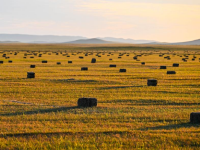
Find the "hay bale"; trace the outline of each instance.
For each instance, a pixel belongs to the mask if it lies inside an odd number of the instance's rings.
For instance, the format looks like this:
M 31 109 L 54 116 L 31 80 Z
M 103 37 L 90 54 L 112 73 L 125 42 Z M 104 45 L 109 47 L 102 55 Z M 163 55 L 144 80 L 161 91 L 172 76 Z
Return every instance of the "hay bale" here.
M 25 59 L 26 59 L 26 57 L 22 57 Z
M 123 57 L 118 57 L 119 59 Z
M 8 63 L 12 63 L 13 61 L 12 60 L 8 60 Z
M 179 67 L 179 63 L 173 63 L 173 67 Z
M 88 69 L 88 67 L 81 67 L 81 71 L 87 71 Z
M 68 65 L 70 63 L 72 63 L 72 61 L 68 61 Z
M 42 63 L 47 63 L 48 61 L 47 60 L 43 60 Z
M 135 60 L 137 60 L 137 56 L 136 56 L 132 58 Z
M 145 65 L 145 62 L 141 62 L 142 65 Z
M 32 55 L 30 58 L 34 58 Z
M 119 72 L 126 72 L 126 69 L 120 69 Z
M 200 112 L 192 112 L 190 115 L 190 123 L 200 123 Z
M 62 62 L 57 62 L 57 65 L 60 65 L 61 63 Z
M 0 61 L 0 64 L 3 64 L 3 61 Z
M 176 72 L 174 71 L 167 71 L 167 74 L 176 74 Z
M 109 68 L 110 67 L 116 67 L 116 65 L 114 64 L 110 64 Z
M 83 56 L 79 56 L 80 60 L 81 59 L 85 58 Z
M 96 58 L 92 58 L 91 63 L 96 63 Z
M 111 57 L 109 60 L 112 61 Z
M 160 69 L 167 69 L 167 67 L 165 66 L 160 66 Z
M 95 98 L 79 98 L 78 101 L 78 107 L 96 107 L 97 105 L 97 99 Z
M 33 72 L 27 72 L 27 78 L 35 78 L 35 73 Z
M 30 68 L 35 68 L 35 65 L 30 65 Z
M 148 79 L 147 81 L 147 85 L 150 86 L 157 86 L 157 79 Z

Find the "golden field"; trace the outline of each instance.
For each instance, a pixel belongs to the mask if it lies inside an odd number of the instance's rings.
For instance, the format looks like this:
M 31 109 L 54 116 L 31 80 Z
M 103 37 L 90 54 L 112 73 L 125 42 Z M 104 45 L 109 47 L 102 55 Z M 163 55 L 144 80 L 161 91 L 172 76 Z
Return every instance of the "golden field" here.
M 133 45 L 122 44 L 94 45 L 40 44 L 0 44 L 0 61 L 4 61 L 0 66 L 0 149 L 113 149 L 199 149 L 200 145 L 200 125 L 190 123 L 190 112 L 199 112 L 200 94 L 200 46 Z M 97 98 L 98 102 L 97 107 L 87 108 L 81 108 L 77 107 L 77 100 L 82 97 L 92 97 Z M 156 86 L 147 86 L 147 79 L 156 78 L 159 84 Z M 27 78 L 27 72 L 35 72 L 35 78 Z M 166 71 L 176 71 L 176 74 L 169 75 Z M 88 71 L 81 71 L 81 67 L 88 67 Z M 91 58 L 96 58 L 97 63 L 91 63 Z M 179 63 L 179 67 L 172 67 L 173 63 Z M 119 72 L 119 69 L 126 69 L 128 72 Z M 116 64 L 116 68 L 109 67 L 110 64 Z M 160 66 L 167 66 L 167 69 L 160 69 Z M 30 65 L 36 65 L 36 68 L 30 68 Z M 181 58 L 188 58 L 186 63 Z M 46 59 L 49 63 L 41 63 Z M 67 62 L 72 60 L 72 65 Z M 79 56 L 85 57 L 81 60 Z M 2 57 L 4 53 L 7 57 Z M 133 59 L 136 55 L 138 59 Z M 171 59 L 163 58 L 167 56 Z M 12 59 L 12 63 L 7 62 Z M 57 62 L 62 62 L 58 66 Z M 145 65 L 140 64 L 145 61 Z M 42 56 L 38 57 L 40 53 Z

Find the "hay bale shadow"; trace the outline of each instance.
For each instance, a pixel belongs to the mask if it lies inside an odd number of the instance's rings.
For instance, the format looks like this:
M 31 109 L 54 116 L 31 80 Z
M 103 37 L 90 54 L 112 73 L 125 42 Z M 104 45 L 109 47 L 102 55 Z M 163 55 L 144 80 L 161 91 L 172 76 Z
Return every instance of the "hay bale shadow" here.
M 141 130 L 169 130 L 183 128 L 199 127 L 200 127 L 200 125 L 198 124 L 193 124 L 189 122 L 185 123 L 173 124 L 161 126 L 150 127 L 138 129 Z
M 74 106 L 72 107 L 64 107 L 52 108 L 44 109 L 29 111 L 22 112 L 8 113 L 4 114 L 0 114 L 0 116 L 11 116 L 26 115 L 39 114 L 43 114 L 47 113 L 56 112 L 66 111 L 79 108 L 80 107 Z

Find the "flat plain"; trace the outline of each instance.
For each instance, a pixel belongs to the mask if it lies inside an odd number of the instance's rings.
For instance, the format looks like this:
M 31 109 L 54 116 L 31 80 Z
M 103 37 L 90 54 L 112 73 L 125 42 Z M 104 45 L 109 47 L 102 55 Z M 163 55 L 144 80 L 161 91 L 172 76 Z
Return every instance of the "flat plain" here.
M 4 61 L 0 65 L 0 149 L 116 149 L 200 149 L 200 125 L 190 123 L 190 112 L 199 112 L 200 94 L 200 46 L 133 45 L 78 45 L 56 44 L 0 44 L 0 61 Z M 92 97 L 97 98 L 98 102 L 97 107 L 87 108 L 81 108 L 77 107 L 77 100 L 82 97 Z M 158 81 L 157 86 L 147 86 L 147 80 L 152 78 Z M 35 78 L 27 78 L 27 72 L 35 72 Z M 81 71 L 81 67 L 88 67 L 88 71 Z M 167 71 L 175 71 L 177 74 L 167 74 Z M 91 58 L 96 58 L 96 63 L 91 63 Z M 178 63 L 180 67 L 173 67 L 173 63 Z M 160 69 L 160 66 L 166 66 L 168 69 Z M 126 72 L 119 72 L 119 69 L 126 69 Z M 108 67 L 114 63 L 117 67 Z M 30 68 L 30 65 L 35 65 L 35 68 Z M 43 60 L 47 60 L 47 63 L 42 63 Z M 145 61 L 145 66 L 140 63 Z M 72 60 L 72 64 L 67 62 Z

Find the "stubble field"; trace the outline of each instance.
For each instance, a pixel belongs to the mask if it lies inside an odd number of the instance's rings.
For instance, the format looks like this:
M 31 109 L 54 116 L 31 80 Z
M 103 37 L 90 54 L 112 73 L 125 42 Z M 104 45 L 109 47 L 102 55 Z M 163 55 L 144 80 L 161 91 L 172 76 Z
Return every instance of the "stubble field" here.
M 200 128 L 199 124 L 190 124 L 190 112 L 199 112 L 200 94 L 200 46 L 166 46 L 132 45 L 77 45 L 13 44 L 0 44 L 0 61 L 4 61 L 0 66 L 0 149 L 116 149 L 199 149 L 200 145 Z M 82 97 L 95 97 L 98 101 L 97 107 L 87 108 L 81 108 L 77 107 L 77 100 Z M 147 86 L 147 79 L 157 79 L 159 85 L 155 86 Z M 35 72 L 35 78 L 27 78 L 27 72 Z M 81 67 L 88 67 L 88 71 L 81 71 Z M 91 58 L 96 58 L 97 63 L 91 63 Z M 167 74 L 167 71 L 176 71 L 176 74 Z M 172 67 L 173 63 L 179 63 L 179 67 Z M 116 68 L 109 67 L 110 64 L 115 64 Z M 168 69 L 160 69 L 160 66 L 166 66 Z M 126 69 L 126 72 L 119 72 L 119 69 Z M 46 59 L 49 63 L 41 63 Z M 35 68 L 30 68 L 30 65 L 35 65 Z M 140 63 L 145 61 L 145 66 Z M 133 59 L 136 55 L 138 59 Z M 7 62 L 12 59 L 12 63 Z M 67 62 L 72 60 L 72 64 Z M 60 66 L 56 62 L 61 62 Z M 181 59 L 186 58 L 185 62 Z M 82 60 L 79 56 L 83 56 Z M 38 57 L 40 53 L 42 56 Z

